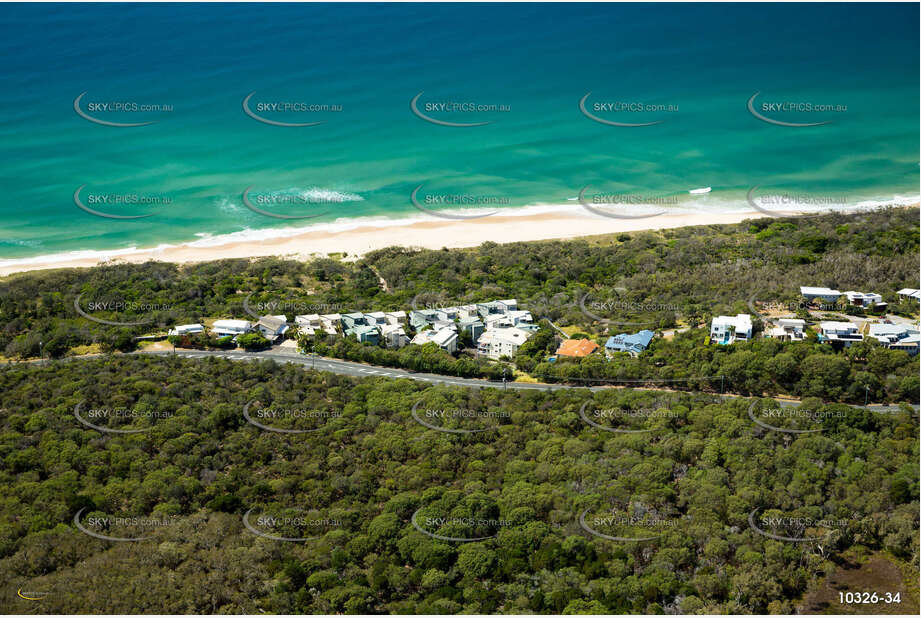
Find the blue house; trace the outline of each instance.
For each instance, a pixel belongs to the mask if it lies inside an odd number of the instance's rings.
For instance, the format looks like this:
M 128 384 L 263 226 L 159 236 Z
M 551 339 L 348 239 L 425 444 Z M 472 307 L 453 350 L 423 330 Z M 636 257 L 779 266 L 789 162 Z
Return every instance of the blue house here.
M 379 332 L 376 327 L 367 325 L 359 325 L 345 331 L 346 336 L 354 336 L 359 342 L 363 343 L 367 342 L 376 345 L 379 343 Z
M 410 324 L 415 330 L 420 330 L 433 323 L 437 320 L 437 311 L 430 309 L 423 309 L 410 311 Z
M 480 336 L 484 331 L 485 327 L 482 321 L 476 318 L 470 317 L 460 319 L 459 324 L 461 331 L 469 331 L 473 342 L 476 344 Z
M 343 330 L 348 330 L 360 326 L 367 326 L 368 324 L 364 314 L 360 312 L 344 314 L 341 315 L 341 326 Z
M 616 352 L 626 352 L 633 356 L 637 356 L 646 349 L 654 336 L 653 332 L 649 330 L 642 330 L 635 334 L 628 334 L 624 333 L 613 336 L 608 339 L 605 345 L 606 352 L 609 354 Z

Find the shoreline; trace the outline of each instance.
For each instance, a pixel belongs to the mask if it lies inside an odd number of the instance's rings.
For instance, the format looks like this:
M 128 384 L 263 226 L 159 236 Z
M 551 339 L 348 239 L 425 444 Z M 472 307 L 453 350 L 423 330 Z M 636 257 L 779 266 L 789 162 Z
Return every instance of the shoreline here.
M 301 260 L 345 253 L 348 259 L 356 259 L 371 251 L 395 246 L 438 250 L 476 247 L 485 242 L 505 243 L 550 240 L 563 240 L 616 233 L 678 228 L 691 226 L 738 223 L 746 219 L 764 218 L 769 215 L 754 210 L 711 212 L 686 211 L 636 219 L 615 219 L 567 209 L 567 212 L 542 212 L 535 214 L 498 214 L 477 219 L 459 220 L 437 219 L 420 221 L 416 219 L 404 224 L 375 225 L 371 223 L 336 232 L 325 230 L 307 230 L 273 238 L 232 241 L 216 245 L 190 243 L 143 249 L 121 249 L 109 251 L 77 252 L 72 256 L 60 254 L 0 262 L 0 277 L 27 271 L 98 266 L 105 263 L 142 263 L 150 260 L 183 264 L 224 259 L 275 256 Z M 797 212 L 778 212 L 777 215 L 792 216 Z

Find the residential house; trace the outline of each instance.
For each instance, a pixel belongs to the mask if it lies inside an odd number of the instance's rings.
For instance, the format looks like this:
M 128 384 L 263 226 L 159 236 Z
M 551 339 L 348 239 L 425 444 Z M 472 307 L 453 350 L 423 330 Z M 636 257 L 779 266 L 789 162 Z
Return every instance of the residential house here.
M 610 355 L 617 352 L 626 352 L 632 356 L 637 356 L 647 348 L 654 336 L 654 332 L 649 330 L 644 329 L 634 334 L 623 333 L 609 338 L 605 345 L 606 353 Z
M 431 342 L 433 337 L 434 337 L 435 331 L 429 329 L 427 330 L 420 331 L 411 339 L 410 343 L 414 345 L 424 345 L 427 343 Z
M 489 302 L 476 304 L 478 314 L 481 318 L 485 318 L 487 316 L 497 314 L 504 314 L 508 310 L 507 305 L 503 304 L 498 301 L 491 301 Z
M 819 333 L 818 338 L 820 342 L 827 343 L 849 347 L 852 343 L 862 341 L 864 336 L 859 333 L 859 329 L 857 324 L 850 322 L 826 321 L 819 324 Z
M 168 331 L 168 336 L 178 336 L 201 333 L 204 332 L 204 327 L 200 324 L 196 323 L 192 324 L 178 325 Z
M 419 330 L 434 323 L 438 319 L 435 310 L 429 309 L 423 309 L 421 310 L 415 310 L 411 311 L 409 316 L 410 324 L 414 329 Z
M 250 322 L 245 320 L 231 319 L 218 319 L 213 323 L 211 331 L 214 335 L 221 336 L 235 336 L 247 333 L 252 330 L 252 326 Z
M 889 348 L 895 350 L 901 350 L 906 352 L 910 355 L 918 355 L 921 350 L 921 335 L 917 334 L 913 334 L 894 342 L 889 345 Z
M 776 326 L 768 330 L 765 334 L 768 337 L 778 339 L 782 341 L 803 341 L 805 338 L 805 320 L 801 319 L 787 318 L 780 318 L 776 320 Z
M 316 314 L 299 315 L 295 316 L 295 323 L 301 330 L 309 328 L 310 329 L 317 330 L 322 328 L 321 315 L 314 313 Z
M 516 325 L 515 328 L 523 330 L 533 334 L 540 330 L 539 326 L 535 324 L 522 322 Z
M 361 343 L 369 343 L 375 345 L 379 344 L 380 338 L 379 332 L 377 327 L 364 324 L 359 324 L 345 330 L 345 336 L 353 336 Z
M 853 291 L 848 291 L 844 293 L 850 305 L 864 307 L 868 307 L 873 305 L 882 306 L 887 304 L 883 302 L 883 298 L 880 294 L 872 293 L 865 293 Z
M 458 307 L 448 307 L 446 308 L 440 308 L 432 309 L 435 313 L 436 320 L 441 321 L 452 321 L 457 318 L 458 314 Z
M 457 351 L 457 343 L 458 337 L 456 332 L 452 329 L 443 329 L 435 332 L 435 333 L 431 340 L 436 343 L 440 347 L 446 351 L 453 354 Z
M 473 343 L 476 344 L 481 335 L 485 331 L 485 326 L 482 321 L 481 321 L 475 317 L 462 317 L 459 321 L 459 326 L 462 332 L 465 331 L 469 331 Z
M 436 320 L 432 325 L 433 330 L 438 331 L 446 329 L 451 330 L 457 333 L 457 327 L 456 323 L 452 320 Z
M 392 325 L 405 325 L 407 321 L 407 315 L 405 311 L 399 310 L 401 311 L 397 311 L 387 312 L 385 315 L 388 323 Z
M 406 333 L 402 325 L 396 324 L 385 324 L 378 326 L 382 340 L 387 347 L 392 348 L 400 348 L 404 346 L 409 342 L 409 338 Z
M 415 345 L 424 345 L 431 342 L 436 344 L 443 349 L 451 353 L 456 352 L 457 346 L 457 333 L 449 329 L 439 330 L 441 331 L 427 330 L 419 332 L 410 342 Z
M 506 300 L 499 300 L 494 302 L 499 304 L 504 308 L 502 312 L 506 313 L 510 311 L 516 311 L 518 307 L 516 299 L 508 299 Z
M 354 313 L 342 314 L 340 321 L 343 332 L 358 326 L 368 326 L 369 324 L 363 313 L 359 312 L 352 312 Z
M 322 322 L 319 314 L 309 314 L 305 315 L 295 315 L 295 324 L 300 332 L 301 333 L 312 337 L 316 332 L 318 330 L 322 329 Z
M 367 324 L 373 326 L 382 325 L 387 323 L 388 321 L 384 312 L 378 311 L 364 314 L 365 319 Z
M 725 344 L 731 344 L 737 341 L 746 341 L 752 338 L 752 328 L 751 316 L 748 314 L 738 314 L 735 316 L 717 316 L 712 319 L 710 331 L 710 340 L 712 343 Z
M 513 357 L 532 334 L 528 332 L 514 327 L 494 330 L 487 330 L 481 334 L 477 341 L 477 355 L 496 360 L 504 356 Z
M 836 302 L 841 295 L 840 291 L 824 287 L 819 287 L 801 286 L 800 289 L 801 295 L 809 302 L 818 299 L 830 303 Z
M 511 328 L 515 326 L 515 324 L 509 316 L 505 314 L 487 314 L 482 320 L 485 324 L 485 329 L 488 330 Z
M 324 331 L 333 335 L 337 334 L 341 321 L 341 314 L 337 313 L 325 314 L 320 316 L 321 325 Z
M 468 304 L 466 305 L 462 305 L 458 307 L 458 319 L 471 318 L 475 318 L 479 316 L 476 304 Z
M 917 289 L 907 288 L 903 288 L 898 291 L 897 294 L 900 300 L 908 300 L 912 299 L 921 302 L 921 290 Z
M 532 314 L 527 310 L 511 310 L 506 313 L 506 315 L 516 327 L 522 324 L 531 324 L 533 320 Z
M 901 324 L 874 323 L 869 326 L 869 336 L 877 340 L 888 347 L 892 347 L 892 344 L 912 336 L 919 334 L 919 330 L 909 326 Z
M 281 338 L 289 329 L 285 315 L 278 315 L 274 316 L 262 316 L 255 324 L 255 328 L 267 339 L 271 342 L 274 342 Z
M 593 341 L 588 339 L 567 339 L 561 343 L 556 352 L 557 356 L 572 357 L 584 357 L 589 355 L 600 349 L 599 345 Z

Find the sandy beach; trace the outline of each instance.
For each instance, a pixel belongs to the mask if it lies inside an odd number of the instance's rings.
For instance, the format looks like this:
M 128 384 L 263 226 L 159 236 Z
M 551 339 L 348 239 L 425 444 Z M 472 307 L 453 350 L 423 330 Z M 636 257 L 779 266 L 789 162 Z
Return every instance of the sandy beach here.
M 24 271 L 70 267 L 91 267 L 105 262 L 142 263 L 151 260 L 179 263 L 197 262 L 231 258 L 274 256 L 302 259 L 324 255 L 345 253 L 353 259 L 374 250 L 392 246 L 433 249 L 474 247 L 488 241 L 499 243 L 555 239 L 565 239 L 631 231 L 674 228 L 688 226 L 736 223 L 745 219 L 764 217 L 760 212 L 687 212 L 636 219 L 617 219 L 578 212 L 561 205 L 561 212 L 509 216 L 498 214 L 477 219 L 461 220 L 436 219 L 389 226 L 367 225 L 340 232 L 308 231 L 291 236 L 261 240 L 248 240 L 208 246 L 181 245 L 132 251 L 94 252 L 93 256 L 79 255 L 69 257 L 65 254 L 31 259 L 0 262 L 0 276 Z

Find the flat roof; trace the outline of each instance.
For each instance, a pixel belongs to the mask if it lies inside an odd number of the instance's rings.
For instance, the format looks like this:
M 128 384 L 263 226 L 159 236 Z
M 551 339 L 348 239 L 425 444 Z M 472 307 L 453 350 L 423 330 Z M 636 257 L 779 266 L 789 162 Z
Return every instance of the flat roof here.
M 214 321 L 213 326 L 216 327 L 250 327 L 250 322 L 246 320 L 234 319 L 219 319 Z
M 840 295 L 841 293 L 837 290 L 825 287 L 800 286 L 800 290 L 802 294 L 817 294 L 822 295 L 831 294 Z
M 837 330 L 842 329 L 851 329 L 858 330 L 858 325 L 851 322 L 831 321 L 824 321 L 819 324 L 820 328 L 824 330 L 827 329 Z

